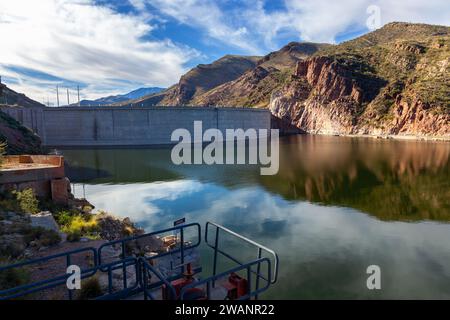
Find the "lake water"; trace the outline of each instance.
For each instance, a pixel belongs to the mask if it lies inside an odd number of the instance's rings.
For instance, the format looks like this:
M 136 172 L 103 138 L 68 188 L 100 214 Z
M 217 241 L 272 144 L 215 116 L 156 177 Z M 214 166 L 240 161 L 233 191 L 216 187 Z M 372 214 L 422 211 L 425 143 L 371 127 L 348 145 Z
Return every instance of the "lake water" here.
M 190 222 L 214 221 L 272 248 L 279 253 L 280 263 L 279 282 L 262 296 L 269 299 L 333 299 L 337 298 L 410 299 L 423 298 L 450 299 L 450 143 L 319 136 L 293 136 L 280 139 L 280 170 L 276 176 L 260 176 L 258 166 L 204 165 L 176 166 L 171 163 L 169 148 L 62 150 L 68 164 L 68 175 L 75 184 L 75 196 L 82 196 L 83 188 L 87 199 L 100 209 L 130 218 L 148 231 L 172 226 L 174 220 L 184 217 Z M 368 290 L 366 286 L 367 275 L 366 270 L 369 265 L 378 265 L 381 269 L 381 290 Z M 240 247 L 242 255 L 250 255 Z

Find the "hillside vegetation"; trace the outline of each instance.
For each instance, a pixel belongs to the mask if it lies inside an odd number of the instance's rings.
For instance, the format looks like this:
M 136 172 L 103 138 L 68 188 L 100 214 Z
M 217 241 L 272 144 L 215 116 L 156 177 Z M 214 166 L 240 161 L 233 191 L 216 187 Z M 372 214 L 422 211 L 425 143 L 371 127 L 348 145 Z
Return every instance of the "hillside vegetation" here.
M 7 154 L 37 154 L 42 153 L 41 141 L 40 138 L 29 129 L 25 127 L 13 118 L 0 110 L 0 144 L 5 144 L 5 150 Z
M 163 92 L 126 102 L 144 106 L 153 105 L 188 105 L 195 97 L 224 83 L 234 80 L 248 70 L 253 68 L 261 57 L 249 56 L 244 56 L 228 55 L 210 64 L 201 64 L 191 70 L 181 77 L 179 82 Z
M 274 116 L 288 124 L 308 133 L 436 136 L 447 137 L 450 133 L 450 27 L 405 23 L 390 23 L 380 29 L 350 41 L 337 45 L 292 42 L 281 49 L 258 60 L 253 67 L 248 63 L 228 77 L 227 70 L 234 70 L 227 61 L 234 56 L 227 56 L 210 65 L 194 68 L 181 78 L 178 84 L 161 93 L 134 102 L 146 105 L 242 106 L 246 107 L 269 108 Z

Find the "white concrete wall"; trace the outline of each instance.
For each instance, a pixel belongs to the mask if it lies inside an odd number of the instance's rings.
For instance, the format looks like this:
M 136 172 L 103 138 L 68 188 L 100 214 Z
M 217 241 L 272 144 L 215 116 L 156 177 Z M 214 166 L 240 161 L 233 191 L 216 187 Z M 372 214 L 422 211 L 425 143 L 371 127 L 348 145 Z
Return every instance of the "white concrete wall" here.
M 203 130 L 211 128 L 217 128 L 221 130 L 241 128 L 245 130 L 249 128 L 262 129 L 270 129 L 270 114 L 268 110 L 241 108 L 213 108 L 191 107 L 66 107 L 61 108 L 26 109 L 22 108 L 2 108 L 2 111 L 6 112 L 40 135 L 44 144 L 50 146 L 96 146 L 119 145 L 140 145 L 171 144 L 170 138 L 173 131 L 178 128 L 186 128 L 193 134 L 193 121 L 203 121 Z

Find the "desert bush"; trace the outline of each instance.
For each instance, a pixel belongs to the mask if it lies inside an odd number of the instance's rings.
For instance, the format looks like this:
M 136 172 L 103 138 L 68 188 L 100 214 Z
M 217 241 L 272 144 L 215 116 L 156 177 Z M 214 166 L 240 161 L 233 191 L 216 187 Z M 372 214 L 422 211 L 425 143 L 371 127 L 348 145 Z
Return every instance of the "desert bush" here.
M 21 210 L 26 213 L 35 213 L 39 212 L 39 202 L 36 197 L 33 190 L 30 188 L 28 188 L 21 191 L 13 191 L 14 196 L 15 195 Z
M 14 268 L 16 269 L 11 269 L 0 271 L 0 290 L 3 290 L 16 287 L 25 284 L 29 282 L 30 278 L 29 274 L 27 270 L 23 268 Z M 0 265 L 7 265 L 13 262 L 6 260 L 0 260 Z
M 74 232 L 68 232 L 67 235 L 67 241 L 71 242 L 75 242 L 79 241 L 81 237 L 81 233 L 76 231 Z
M 86 300 L 93 299 L 103 294 L 98 278 L 94 277 L 88 279 L 81 282 L 81 288 L 79 291 L 78 296 L 78 300 Z
M 24 233 L 24 239 L 28 245 L 31 241 L 35 241 L 42 246 L 49 246 L 57 244 L 61 241 L 61 237 L 60 237 L 59 233 L 53 230 L 49 230 L 41 227 L 31 227 Z

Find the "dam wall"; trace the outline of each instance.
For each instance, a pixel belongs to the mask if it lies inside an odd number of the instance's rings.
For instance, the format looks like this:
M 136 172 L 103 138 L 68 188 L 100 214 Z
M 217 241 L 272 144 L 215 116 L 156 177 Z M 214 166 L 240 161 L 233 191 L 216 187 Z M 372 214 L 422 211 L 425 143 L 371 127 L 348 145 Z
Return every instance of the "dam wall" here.
M 49 146 L 114 146 L 174 144 L 170 139 L 173 131 L 179 128 L 184 128 L 190 131 L 193 138 L 194 121 L 202 121 L 204 131 L 210 128 L 218 128 L 224 135 L 226 129 L 271 129 L 271 116 L 269 110 L 241 108 L 187 107 L 107 107 L 80 107 L 38 108 L 8 107 L 1 108 L 2 111 L 10 115 L 40 136 L 44 145 Z

